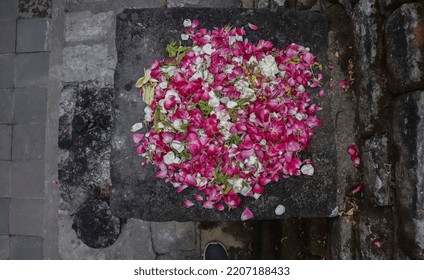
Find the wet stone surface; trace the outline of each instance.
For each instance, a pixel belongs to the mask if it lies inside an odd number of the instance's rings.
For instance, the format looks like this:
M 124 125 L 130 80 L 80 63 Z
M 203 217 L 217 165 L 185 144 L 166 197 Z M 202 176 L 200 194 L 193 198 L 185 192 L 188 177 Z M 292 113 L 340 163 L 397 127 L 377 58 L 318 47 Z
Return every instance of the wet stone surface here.
M 154 221 L 222 220 L 239 220 L 242 211 L 247 204 L 255 215 L 255 219 L 278 219 L 292 216 L 301 217 L 329 216 L 336 205 L 336 180 L 335 165 L 336 161 L 334 135 L 334 122 L 331 107 L 331 97 L 313 101 L 325 108 L 316 115 L 323 120 L 324 125 L 316 130 L 316 134 L 310 145 L 310 151 L 302 158 L 311 158 L 315 164 L 315 176 L 293 178 L 269 185 L 266 189 L 266 193 L 258 200 L 247 198 L 236 210 L 219 212 L 204 209 L 199 204 L 189 209 L 184 208 L 183 203 L 185 199 L 192 199 L 195 192 L 189 188 L 177 195 L 176 190 L 163 180 L 155 178 L 156 168 L 150 165 L 142 169 L 140 166 L 141 160 L 136 154 L 132 143 L 131 126 L 141 118 L 144 105 L 133 85 L 143 72 L 143 68 L 148 68 L 154 59 L 166 57 L 165 47 L 171 40 L 179 40 L 183 29 L 182 23 L 185 18 L 196 18 L 208 28 L 229 24 L 235 26 L 244 26 L 251 21 L 261 27 L 257 32 L 248 31 L 246 38 L 255 43 L 259 39 L 270 39 L 278 48 L 285 48 L 291 41 L 309 47 L 321 63 L 326 64 L 327 55 L 327 19 L 321 14 L 308 12 L 224 9 L 191 9 L 141 10 L 127 10 L 117 16 L 116 41 L 118 60 L 115 75 L 115 93 L 113 117 L 111 164 L 111 177 L 113 189 L 111 197 L 111 206 L 113 214 L 120 217 L 131 217 Z M 278 204 L 284 205 L 287 211 L 281 216 L 275 216 L 274 210 Z

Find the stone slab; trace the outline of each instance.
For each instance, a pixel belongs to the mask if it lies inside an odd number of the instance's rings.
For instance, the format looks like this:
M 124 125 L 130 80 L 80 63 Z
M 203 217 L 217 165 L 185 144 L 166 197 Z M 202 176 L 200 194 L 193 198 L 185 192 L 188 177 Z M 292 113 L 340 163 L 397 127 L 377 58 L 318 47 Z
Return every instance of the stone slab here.
M 108 33 L 111 28 L 114 13 L 110 11 L 111 12 L 104 12 L 93 14 L 89 11 L 84 11 L 80 12 L 68 13 L 67 12 L 65 22 L 65 42 L 79 42 L 89 40 L 103 39 Z
M 11 190 L 11 196 L 15 198 L 17 197 L 28 198 L 44 198 L 44 161 L 36 160 L 38 161 L 16 161 L 12 162 L 11 173 L 11 183 L 13 187 Z
M 13 94 L 12 90 L 8 89 L 0 89 L 0 124 L 10 124 L 12 120 L 13 99 Z
M 13 129 L 12 146 L 12 160 L 39 160 L 43 159 L 44 155 L 45 131 L 45 124 L 24 124 L 22 125 L 14 125 Z
M 46 119 L 47 89 L 47 88 L 32 87 L 30 88 L 19 88 L 14 90 L 13 123 L 16 124 L 41 123 L 44 123 Z
M 153 9 L 127 10 L 117 16 L 116 41 L 118 60 L 115 76 L 115 92 L 112 140 L 111 165 L 111 177 L 113 189 L 111 200 L 111 207 L 114 214 L 120 217 L 131 217 L 154 221 L 225 220 L 239 220 L 242 211 L 246 205 L 255 213 L 255 219 L 277 219 L 291 216 L 304 217 L 329 216 L 336 205 L 335 149 L 333 119 L 331 112 L 331 97 L 319 100 L 319 105 L 325 108 L 316 115 L 323 120 L 324 125 L 318 129 L 305 158 L 310 157 L 316 164 L 316 174 L 310 178 L 302 177 L 283 180 L 266 188 L 266 194 L 256 201 L 245 199 L 238 209 L 230 212 L 226 211 L 220 212 L 203 209 L 199 206 L 184 209 L 183 200 L 194 197 L 189 188 L 177 195 L 174 189 L 164 181 L 155 178 L 156 169 L 152 166 L 147 166 L 144 170 L 139 167 L 141 163 L 132 146 L 130 128 L 139 118 L 144 106 L 134 87 L 136 80 L 142 75 L 144 67 L 148 68 L 155 58 L 165 58 L 165 45 L 173 40 L 179 40 L 182 29 L 182 21 L 187 18 L 198 19 L 209 28 L 231 24 L 235 26 L 244 26 L 251 22 L 261 26 L 258 32 L 247 31 L 247 38 L 254 42 L 261 38 L 269 39 L 278 47 L 282 48 L 293 42 L 310 47 L 312 52 L 317 55 L 319 61 L 325 64 L 327 48 L 327 20 L 323 14 L 305 12 L 231 9 L 186 9 Z M 286 214 L 277 217 L 273 212 L 278 203 L 286 206 Z
M 12 198 L 10 204 L 10 234 L 13 235 L 39 236 L 43 236 L 43 199 L 22 199 L 18 198 L 16 199 Z
M 10 199 L 8 198 L 0 198 L 0 235 L 8 235 L 9 233 L 9 222 L 10 204 Z
M 25 53 L 16 55 L 16 68 L 15 87 L 32 87 L 36 86 L 40 87 L 47 86 L 49 63 L 49 52 L 41 52 L 39 53 Z
M 12 18 L 16 18 L 18 14 L 18 0 L 3 0 L 1 1 L 0 2 L 0 19 Z
M 10 192 L 11 192 L 10 188 L 11 180 L 11 162 L 9 161 L 0 161 L 0 197 L 10 197 Z
M 43 238 L 39 237 L 27 236 L 12 236 L 10 239 L 10 245 L 9 258 L 12 260 L 43 260 Z
M 12 88 L 14 85 L 15 71 L 15 55 L 13 54 L 3 54 L 5 55 L 0 55 L 0 88 Z
M 1 235 L 0 235 L 0 260 L 8 260 L 9 258 L 9 236 Z
M 12 126 L 10 125 L 0 125 L 0 136 L 1 134 L 0 143 L 0 160 L 10 160 L 11 158 L 11 144 L 12 138 L 11 140 L 12 132 Z
M 14 19 L 11 19 L 7 20 L 0 20 L 0 53 L 13 53 L 15 50 L 16 28 L 16 20 Z
M 23 52 L 40 52 L 49 50 L 48 38 L 48 34 L 49 20 L 42 18 L 37 18 L 33 19 L 18 19 L 16 50 L 18 53 Z

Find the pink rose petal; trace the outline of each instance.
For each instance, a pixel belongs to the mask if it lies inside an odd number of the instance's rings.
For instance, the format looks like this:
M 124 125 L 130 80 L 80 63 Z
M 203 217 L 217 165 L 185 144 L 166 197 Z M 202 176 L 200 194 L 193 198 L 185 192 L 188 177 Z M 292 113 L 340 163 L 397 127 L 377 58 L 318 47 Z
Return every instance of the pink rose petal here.
M 250 29 L 255 31 L 258 30 L 258 26 L 254 25 L 255 24 L 248 23 L 248 25 Z
M 352 191 L 353 194 L 357 193 L 362 189 L 363 185 L 364 184 L 360 184 L 356 186 Z
M 189 208 L 195 205 L 194 204 L 193 202 L 189 200 L 185 200 L 184 203 L 184 204 L 186 208 Z
M 241 220 L 244 221 L 248 220 L 253 218 L 254 216 L 250 209 L 247 206 L 242 213 L 241 216 Z

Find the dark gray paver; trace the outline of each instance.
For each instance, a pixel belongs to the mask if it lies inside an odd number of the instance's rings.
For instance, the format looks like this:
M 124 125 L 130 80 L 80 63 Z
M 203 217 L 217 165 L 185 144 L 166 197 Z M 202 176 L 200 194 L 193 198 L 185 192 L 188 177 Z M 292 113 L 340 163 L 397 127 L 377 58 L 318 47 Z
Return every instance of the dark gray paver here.
M 14 86 L 15 68 L 15 55 L 13 54 L 2 54 L 4 55 L 0 55 L 0 88 L 10 88 Z
M 12 260 L 39 260 L 43 259 L 43 238 L 39 237 L 27 236 L 11 236 L 10 239 L 10 247 L 9 258 Z
M 0 124 L 10 124 L 12 120 L 13 97 L 13 93 L 11 89 L 0 89 L 0 101 L 1 99 L 0 106 Z
M 10 204 L 10 199 L 8 198 L 0 198 L 0 235 L 8 235 L 9 233 L 9 222 Z
M 45 131 L 45 124 L 25 124 L 23 125 L 14 125 L 13 131 L 12 144 L 12 160 L 38 160 L 43 159 L 44 155 Z
M 11 144 L 12 126 L 10 125 L 0 125 L 0 136 L 1 134 L 0 141 L 0 160 L 10 160 L 11 158 Z
M 0 260 L 5 260 L 9 259 L 9 236 L 5 235 L 0 235 Z
M 16 235 L 43 236 L 43 199 L 30 199 L 12 198 L 10 204 L 10 235 Z
M 10 197 L 10 192 L 11 192 L 10 188 L 11 178 L 11 162 L 9 161 L 0 161 L 0 197 Z
M 50 17 L 51 15 L 52 0 L 19 0 L 19 17 L 22 18 L 43 18 Z
M 47 88 L 30 87 L 28 88 L 19 88 L 14 90 L 14 104 L 13 123 L 16 124 L 39 123 L 44 123 L 46 118 L 47 91 Z
M 0 19 L 12 18 L 16 18 L 18 14 L 18 0 L 1 0 L 0 3 Z
M 49 47 L 47 41 L 47 33 L 49 21 L 48 19 L 40 18 L 35 18 L 33 19 L 19 19 L 17 24 L 16 47 L 16 52 L 29 52 L 48 51 Z
M 47 82 L 49 65 L 49 52 L 44 52 L 42 53 L 35 53 L 21 54 L 17 54 L 16 59 L 16 74 L 15 81 L 16 79 L 15 87 L 47 86 Z
M 13 53 L 15 50 L 16 28 L 16 20 L 14 19 L 11 19 L 7 20 L 0 20 L 0 53 Z
M 210 211 L 198 205 L 185 210 L 182 202 L 186 199 L 192 199 L 197 191 L 193 188 L 188 188 L 177 195 L 175 189 L 163 180 L 155 179 L 156 168 L 150 165 L 142 169 L 138 166 L 142 163 L 132 147 L 130 125 L 138 121 L 144 108 L 141 98 L 137 99 L 136 90 L 132 87 L 143 72 L 143 67 L 148 68 L 153 60 L 164 57 L 165 46 L 172 40 L 179 40 L 183 20 L 187 18 L 197 18 L 205 27 L 224 26 L 228 24 L 235 26 L 246 26 L 250 21 L 262 27 L 257 32 L 247 31 L 247 38 L 254 43 L 263 38 L 270 40 L 281 49 L 293 42 L 309 47 L 321 63 L 326 63 L 326 55 L 328 47 L 326 18 L 323 14 L 294 11 L 289 12 L 261 10 L 213 9 L 173 9 L 163 9 L 127 10 L 117 16 L 116 41 L 118 56 L 115 79 L 115 93 L 113 121 L 111 164 L 111 179 L 114 190 L 111 197 L 111 206 L 113 214 L 120 217 L 131 217 L 154 221 L 239 220 L 243 210 L 247 205 L 254 213 L 256 219 L 279 219 L 290 216 L 305 217 L 330 216 L 336 206 L 336 161 L 334 133 L 334 121 L 331 112 L 331 98 L 316 101 L 316 94 L 311 94 L 313 100 L 325 109 L 316 115 L 323 120 L 323 126 L 316 129 L 316 133 L 304 158 L 310 158 L 315 164 L 315 174 L 311 177 L 302 176 L 269 184 L 264 195 L 258 201 L 251 198 L 244 199 L 241 205 L 233 211 Z M 276 216 L 274 210 L 280 203 L 287 209 L 284 215 Z
M 31 198 L 43 198 L 44 192 L 44 161 L 13 161 L 11 169 L 11 183 L 13 187 L 11 190 L 11 196 L 15 198 L 16 197 Z

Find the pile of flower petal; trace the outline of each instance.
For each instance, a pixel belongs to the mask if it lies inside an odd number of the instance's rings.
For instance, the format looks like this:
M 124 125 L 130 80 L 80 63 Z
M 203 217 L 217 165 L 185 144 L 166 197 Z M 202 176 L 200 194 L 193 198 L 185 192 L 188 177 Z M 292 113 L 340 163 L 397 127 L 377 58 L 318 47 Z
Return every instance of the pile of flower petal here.
M 196 197 L 185 199 L 185 206 L 190 207 L 197 203 L 204 207 L 220 211 L 238 207 L 243 197 L 259 198 L 264 192 L 268 183 L 292 176 L 305 175 L 311 176 L 314 171 L 312 163 L 307 159 L 300 159 L 300 152 L 306 150 L 316 127 L 321 125 L 321 121 L 313 114 L 321 107 L 310 103 L 310 95 L 306 89 L 321 86 L 322 74 L 318 73 L 322 68 L 308 48 L 291 43 L 286 49 L 276 49 L 270 41 L 260 40 L 256 45 L 244 38 L 245 32 L 244 28 L 215 28 L 211 30 L 199 27 L 199 21 L 185 20 L 183 24 L 186 28 L 181 37 L 186 45 L 171 43 L 166 47 L 170 57 L 164 60 L 156 60 L 137 83 L 145 105 L 144 123 L 151 128 L 145 133 L 140 132 L 143 126 L 142 122 L 133 125 L 133 138 L 137 153 L 148 160 L 142 164 L 152 163 L 160 169 L 156 176 L 170 182 L 180 192 L 188 187 L 198 189 Z M 257 30 L 256 26 L 249 24 L 251 30 Z

